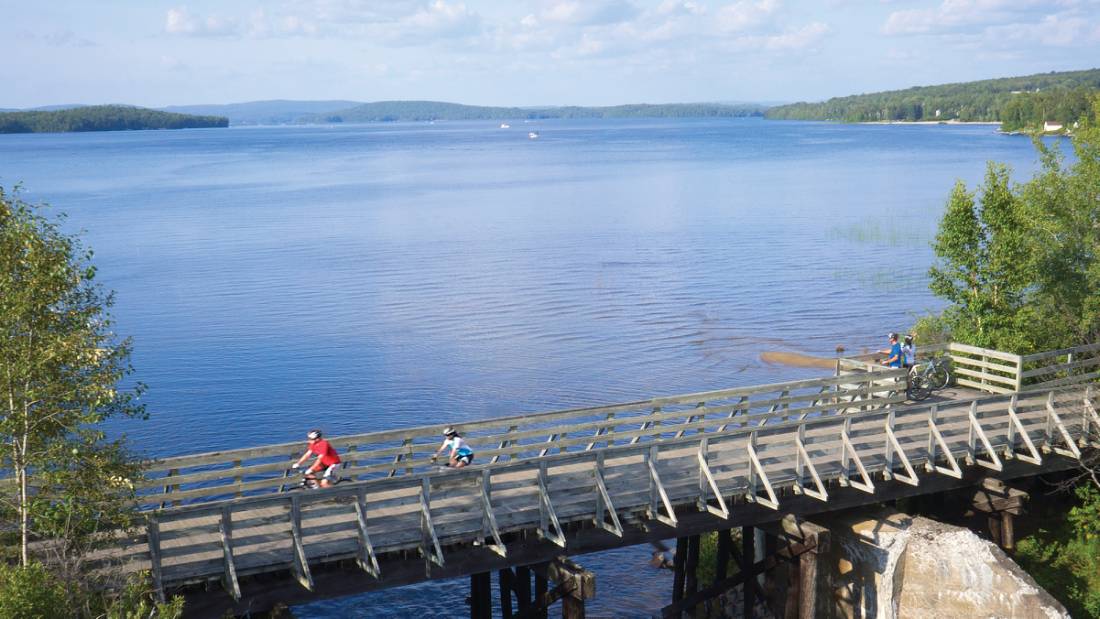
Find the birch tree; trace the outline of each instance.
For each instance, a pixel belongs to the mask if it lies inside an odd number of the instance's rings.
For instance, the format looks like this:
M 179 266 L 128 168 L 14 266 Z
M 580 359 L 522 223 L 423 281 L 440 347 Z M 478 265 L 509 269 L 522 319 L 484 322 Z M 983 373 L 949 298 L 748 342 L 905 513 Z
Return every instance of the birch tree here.
M 92 256 L 75 236 L 65 234 L 59 226 L 60 219 L 46 217 L 44 208 L 24 202 L 17 191 L 9 194 L 0 189 L 0 442 L 0 495 L 4 516 L 15 521 L 6 528 L 18 531 L 18 561 L 26 567 L 34 558 L 33 547 L 57 554 L 52 559 L 70 560 L 78 557 L 119 527 L 125 528 L 132 513 L 127 502 L 133 495 L 132 479 L 140 472 L 121 441 L 107 441 L 102 422 L 115 416 L 144 417 L 143 406 L 137 401 L 142 386 L 121 390 L 119 384 L 132 370 L 129 362 L 130 342 L 115 337 L 109 312 L 113 298 L 96 284 Z

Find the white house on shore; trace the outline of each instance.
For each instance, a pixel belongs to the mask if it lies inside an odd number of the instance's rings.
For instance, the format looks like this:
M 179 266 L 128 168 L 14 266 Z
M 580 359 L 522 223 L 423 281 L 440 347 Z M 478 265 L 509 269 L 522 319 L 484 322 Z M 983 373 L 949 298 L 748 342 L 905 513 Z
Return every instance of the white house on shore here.
M 1063 129 L 1063 124 L 1052 121 L 1045 121 L 1043 127 L 1043 132 L 1054 132 L 1059 131 Z

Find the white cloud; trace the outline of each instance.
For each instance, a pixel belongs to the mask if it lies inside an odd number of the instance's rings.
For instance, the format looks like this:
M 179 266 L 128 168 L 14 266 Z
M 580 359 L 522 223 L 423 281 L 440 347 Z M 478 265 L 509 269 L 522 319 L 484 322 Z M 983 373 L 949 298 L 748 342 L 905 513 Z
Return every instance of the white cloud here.
M 800 50 L 812 48 L 821 42 L 830 29 L 826 24 L 819 22 L 813 22 L 802 27 L 774 35 L 763 37 L 763 48 L 770 50 L 781 51 Z
M 545 22 L 581 25 L 590 25 L 611 24 L 627 21 L 637 16 L 641 11 L 633 4 L 625 0 L 556 0 L 539 13 L 540 18 Z
M 401 44 L 428 43 L 442 39 L 469 37 L 480 33 L 482 26 L 480 16 L 461 2 L 449 3 L 444 0 L 436 0 L 429 5 L 404 18 L 379 30 L 391 42 Z
M 779 8 L 778 0 L 742 0 L 719 8 L 716 14 L 716 22 L 719 28 L 726 32 L 740 32 L 752 29 L 761 25 L 773 18 Z
M 1037 42 L 1045 46 L 1058 47 L 1071 47 L 1083 44 L 1094 44 L 1100 42 L 1100 23 L 1092 23 L 1083 17 L 1060 14 L 1046 16 L 1037 23 L 1007 25 L 990 28 L 991 37 L 1011 44 L 1025 44 Z
M 1044 17 L 1063 10 L 1078 10 L 1082 7 L 1100 5 L 1096 0 L 943 0 L 938 7 L 923 9 L 910 9 L 895 11 L 889 15 L 882 29 L 883 34 L 896 35 L 981 29 L 989 26 L 1018 23 L 1023 24 L 1034 23 Z
M 237 21 L 231 18 L 225 18 L 215 15 L 204 17 L 193 15 L 185 8 L 173 8 L 168 10 L 164 28 L 167 33 L 172 34 L 191 36 L 230 36 L 238 33 L 238 26 Z
M 927 9 L 908 9 L 891 13 L 882 27 L 882 33 L 889 35 L 924 35 L 940 37 L 957 47 L 973 50 L 980 53 L 991 53 L 1011 47 L 1022 48 L 1033 46 L 1066 48 L 1078 45 L 1093 45 L 1100 41 L 1100 0 L 942 0 L 938 7 Z

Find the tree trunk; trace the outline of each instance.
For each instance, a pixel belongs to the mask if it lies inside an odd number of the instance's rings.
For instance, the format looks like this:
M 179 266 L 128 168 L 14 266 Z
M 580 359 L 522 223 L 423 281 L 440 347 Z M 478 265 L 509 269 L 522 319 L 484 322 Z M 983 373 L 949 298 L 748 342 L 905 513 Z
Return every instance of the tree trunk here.
M 21 464 L 17 473 L 20 487 L 19 492 L 20 530 L 21 528 L 21 566 L 26 567 L 29 562 L 29 529 L 30 525 L 28 488 L 26 466 Z

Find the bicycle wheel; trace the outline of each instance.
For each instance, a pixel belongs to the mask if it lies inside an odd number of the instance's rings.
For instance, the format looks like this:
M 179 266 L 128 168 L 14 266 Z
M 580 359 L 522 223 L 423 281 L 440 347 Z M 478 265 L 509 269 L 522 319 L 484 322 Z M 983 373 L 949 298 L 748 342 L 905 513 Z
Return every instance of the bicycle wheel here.
M 907 390 L 907 394 L 908 398 L 914 401 L 921 401 L 927 398 L 931 395 L 932 389 L 924 375 L 917 375 L 911 376 Z
M 950 381 L 951 377 L 949 371 L 943 366 L 938 364 L 931 368 L 931 369 L 927 376 L 927 381 L 931 389 L 939 390 L 945 388 Z

